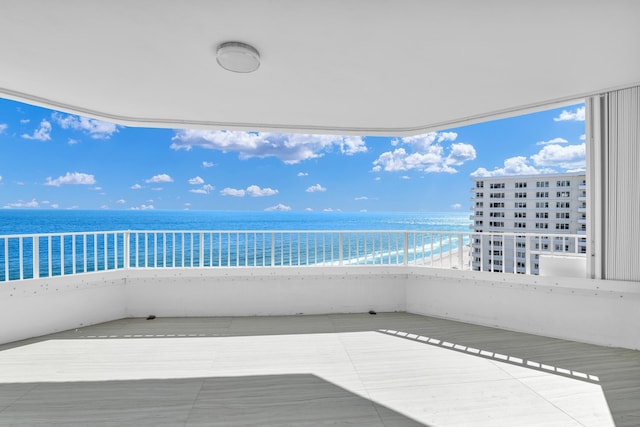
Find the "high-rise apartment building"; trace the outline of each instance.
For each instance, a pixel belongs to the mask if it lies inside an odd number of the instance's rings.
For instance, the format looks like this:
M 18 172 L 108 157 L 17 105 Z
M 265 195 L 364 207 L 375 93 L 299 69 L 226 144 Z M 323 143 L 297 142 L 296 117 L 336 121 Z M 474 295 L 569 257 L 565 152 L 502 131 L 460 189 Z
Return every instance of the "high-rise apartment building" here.
M 586 254 L 586 177 L 584 172 L 574 173 L 516 176 L 484 177 L 473 178 L 471 228 L 482 235 L 472 235 L 471 244 L 471 262 L 473 270 L 482 271 L 511 272 L 538 274 L 539 268 L 539 255 L 545 253 Z M 574 235 L 585 235 L 584 239 Z M 539 236 L 530 236 L 532 232 Z

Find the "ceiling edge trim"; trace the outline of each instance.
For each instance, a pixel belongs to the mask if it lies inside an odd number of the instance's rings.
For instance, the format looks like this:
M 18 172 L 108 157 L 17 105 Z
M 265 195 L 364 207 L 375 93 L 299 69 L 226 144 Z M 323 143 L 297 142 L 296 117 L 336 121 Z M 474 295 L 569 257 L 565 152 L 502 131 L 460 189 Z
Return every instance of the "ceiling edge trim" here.
M 9 99 L 33 105 L 111 122 L 119 125 L 133 127 L 147 127 L 181 129 L 202 129 L 235 130 L 254 132 L 276 131 L 286 133 L 323 134 L 369 136 L 385 136 L 396 137 L 417 135 L 433 131 L 438 131 L 521 115 L 554 108 L 558 108 L 582 102 L 585 98 L 610 91 L 618 90 L 640 85 L 640 82 L 615 87 L 556 99 L 547 100 L 532 104 L 455 119 L 443 122 L 429 123 L 413 127 L 390 128 L 330 127 L 326 126 L 252 123 L 237 122 L 231 123 L 208 121 L 193 121 L 178 119 L 160 119 L 122 116 L 88 109 L 0 87 L 0 96 Z

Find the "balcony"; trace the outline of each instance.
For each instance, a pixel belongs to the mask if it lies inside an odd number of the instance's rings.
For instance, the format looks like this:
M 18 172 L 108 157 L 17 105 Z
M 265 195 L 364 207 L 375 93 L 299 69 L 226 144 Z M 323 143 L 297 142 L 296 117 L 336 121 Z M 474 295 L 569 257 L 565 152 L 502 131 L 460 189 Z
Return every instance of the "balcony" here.
M 619 326 L 636 315 L 640 292 L 634 283 L 554 276 L 471 271 L 471 244 L 488 251 L 495 241 L 524 243 L 533 249 L 536 240 L 555 241 L 554 236 L 519 233 L 464 233 L 401 231 L 136 231 L 0 236 L 0 323 L 12 326 L 0 329 L 0 392 L 11 395 L 0 421 L 29 420 L 36 414 L 66 423 L 70 417 L 95 422 L 120 414 L 123 420 L 142 419 L 196 420 L 206 415 L 202 408 L 228 409 L 227 414 L 242 425 L 260 424 L 241 405 L 249 392 L 265 408 L 297 406 L 278 415 L 331 422 L 360 415 L 367 426 L 385 424 L 438 425 L 438 412 L 448 420 L 494 426 L 496 410 L 509 426 L 536 422 L 563 424 L 570 410 L 572 419 L 604 426 L 623 425 L 634 416 L 636 406 L 629 402 L 637 391 L 619 386 L 640 373 L 627 361 L 637 360 L 640 337 Z M 460 401 L 481 403 L 488 418 L 475 411 L 460 411 Z M 383 421 L 369 420 L 361 408 L 375 406 Z M 560 389 L 562 396 L 580 394 L 580 404 L 572 405 L 557 397 Z M 592 310 L 571 310 L 573 300 L 589 305 Z M 334 403 L 331 412 L 320 408 L 329 398 Z M 503 265 L 513 250 L 503 245 Z M 65 411 L 57 410 L 60 396 L 64 396 Z M 104 405 L 81 406 L 98 398 Z M 37 399 L 15 385 L 24 384 Z M 612 350 L 591 344 L 629 348 Z M 537 385 L 521 383 L 535 377 Z M 571 234 L 556 238 L 581 239 Z M 504 413 L 504 401 L 513 402 Z M 228 397 L 236 406 L 224 405 Z M 276 418 L 281 423 L 295 418 Z M 305 396 L 303 405 L 296 396 Z
M 102 425 L 117 422 L 121 425 L 308 425 L 411 426 L 477 425 L 555 425 L 632 426 L 635 421 L 634 385 L 640 384 L 640 371 L 633 366 L 637 351 L 614 349 L 474 325 L 410 313 L 361 313 L 263 317 L 127 318 L 64 331 L 23 342 L 0 346 L 0 389 L 4 400 L 0 423 L 10 425 L 34 425 L 45 419 L 48 425 Z

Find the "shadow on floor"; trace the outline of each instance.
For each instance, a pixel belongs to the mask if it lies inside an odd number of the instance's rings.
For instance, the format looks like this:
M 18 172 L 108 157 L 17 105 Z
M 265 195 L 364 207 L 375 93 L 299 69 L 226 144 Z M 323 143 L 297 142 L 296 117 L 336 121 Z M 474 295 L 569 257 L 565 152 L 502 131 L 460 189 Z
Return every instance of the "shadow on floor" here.
M 57 425 L 74 426 L 115 425 L 140 426 L 146 425 L 161 426 L 318 426 L 322 425 L 397 426 L 417 427 L 424 425 L 313 375 L 285 375 L 149 380 L 85 382 L 6 384 L 0 386 L 0 425 L 27 426 Z
M 374 315 L 364 314 L 343 314 L 296 316 L 186 318 L 124 319 L 0 346 L 0 351 L 50 339 L 119 339 L 233 336 L 329 333 L 391 330 L 434 338 L 459 345 L 530 361 L 575 372 L 584 373 L 597 378 L 596 383 L 601 386 L 617 427 L 640 426 L 640 352 L 616 348 L 610 348 L 544 337 L 406 313 L 380 313 Z

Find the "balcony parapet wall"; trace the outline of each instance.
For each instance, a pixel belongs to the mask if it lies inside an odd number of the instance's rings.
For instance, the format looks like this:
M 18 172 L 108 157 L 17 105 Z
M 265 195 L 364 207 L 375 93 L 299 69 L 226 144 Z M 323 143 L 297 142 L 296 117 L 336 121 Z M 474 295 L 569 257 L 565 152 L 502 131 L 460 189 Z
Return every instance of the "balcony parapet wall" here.
M 137 269 L 11 282 L 0 287 L 0 344 L 127 317 L 145 317 L 151 314 L 161 317 L 287 315 L 402 311 L 594 344 L 640 350 L 640 283 L 461 271 L 419 267 L 383 266 L 241 268 Z

